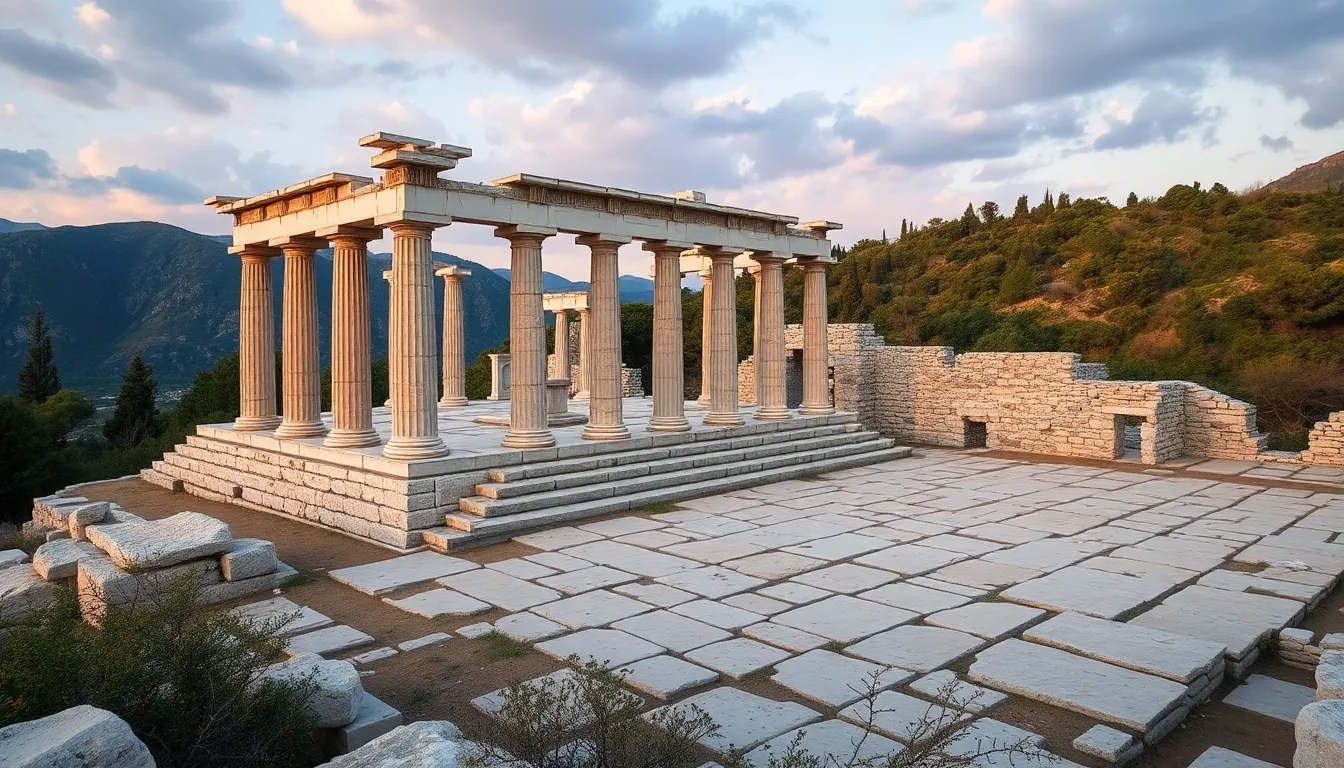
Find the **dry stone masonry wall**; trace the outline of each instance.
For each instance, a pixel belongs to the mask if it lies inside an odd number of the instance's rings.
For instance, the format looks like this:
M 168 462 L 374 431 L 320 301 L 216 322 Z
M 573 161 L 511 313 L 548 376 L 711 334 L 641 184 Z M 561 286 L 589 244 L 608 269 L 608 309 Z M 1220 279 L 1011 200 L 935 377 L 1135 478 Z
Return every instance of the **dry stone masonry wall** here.
M 1309 434 L 1309 449 L 1301 454 L 1304 463 L 1338 467 L 1344 467 L 1344 411 L 1331 413 L 1328 420 L 1316 423 Z

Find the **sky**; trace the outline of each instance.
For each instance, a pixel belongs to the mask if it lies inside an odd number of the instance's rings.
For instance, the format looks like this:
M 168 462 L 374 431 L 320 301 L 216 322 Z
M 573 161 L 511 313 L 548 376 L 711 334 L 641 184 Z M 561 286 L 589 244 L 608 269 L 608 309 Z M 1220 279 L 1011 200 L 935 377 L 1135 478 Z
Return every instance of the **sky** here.
M 1344 149 L 1344 0 L 770 0 L 727 3 L 691 0 L 0 0 L 0 217 L 55 225 L 155 219 L 207 234 L 226 234 L 231 222 L 200 204 L 210 194 L 254 195 L 332 171 L 375 175 L 357 138 L 380 129 L 470 147 L 474 155 L 443 176 L 476 183 L 524 172 L 657 193 L 699 189 L 713 202 L 845 224 L 831 238 L 842 245 L 899 231 L 901 221 L 958 217 L 967 204 L 992 200 L 1009 210 L 1020 193 L 1038 202 L 1047 189 L 1080 197 L 1158 196 L 1177 182 L 1243 189 Z M 435 247 L 495 268 L 508 265 L 508 247 L 485 227 L 457 224 L 436 231 Z M 587 279 L 586 251 L 564 235 L 546 241 L 544 268 L 573 279 Z M 646 275 L 650 258 L 633 244 L 621 250 L 621 273 Z

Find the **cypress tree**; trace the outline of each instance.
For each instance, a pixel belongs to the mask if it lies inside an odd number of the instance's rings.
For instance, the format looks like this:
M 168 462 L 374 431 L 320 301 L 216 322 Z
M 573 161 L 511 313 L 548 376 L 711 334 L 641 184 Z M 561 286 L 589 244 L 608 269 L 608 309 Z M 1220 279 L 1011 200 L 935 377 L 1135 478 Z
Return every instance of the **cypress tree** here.
M 1130 192 L 1127 199 L 1126 203 L 1126 207 L 1132 207 L 1137 205 L 1139 201 L 1135 192 Z
M 113 414 L 104 427 L 104 436 L 115 446 L 121 448 L 131 448 L 146 438 L 157 435 L 158 431 L 157 417 L 158 413 L 155 403 L 157 385 L 151 368 L 138 353 L 131 362 L 124 376 Z
M 1060 192 L 1057 201 L 1057 207 L 1060 209 L 1067 208 L 1071 203 L 1070 196 L 1065 192 Z
M 1020 219 L 1029 215 L 1030 213 L 1028 197 L 1025 195 L 1021 195 L 1018 199 L 1016 203 L 1013 215 L 1013 219 Z
M 1052 195 L 1049 189 L 1047 187 L 1042 205 L 1044 212 L 1047 216 L 1055 211 L 1055 207 Z
M 61 383 L 54 361 L 54 355 L 50 333 L 40 306 L 35 309 L 30 325 L 30 347 L 27 360 L 18 374 L 18 394 L 23 400 L 36 404 L 42 403 L 61 389 Z
M 908 233 L 908 227 L 907 220 L 903 217 L 901 225 L 900 237 L 903 239 Z M 1341 186 L 1344 187 L 1344 185 Z

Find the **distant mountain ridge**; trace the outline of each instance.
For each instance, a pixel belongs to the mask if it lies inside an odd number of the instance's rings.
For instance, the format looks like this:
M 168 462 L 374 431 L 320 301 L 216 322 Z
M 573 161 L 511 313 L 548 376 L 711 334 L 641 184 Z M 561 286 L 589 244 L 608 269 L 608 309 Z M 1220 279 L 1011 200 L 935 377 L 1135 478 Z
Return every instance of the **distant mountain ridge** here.
M 1344 151 L 1331 155 L 1313 163 L 1301 166 L 1290 173 L 1265 185 L 1263 189 L 1276 191 L 1295 192 L 1317 192 L 1344 183 Z
M 7 234 L 12 232 L 48 229 L 43 224 L 32 222 L 17 222 L 2 218 L 0 218 L 0 234 Z
M 184 387 L 196 373 L 237 348 L 240 272 L 236 258 L 228 255 L 226 241 L 157 222 L 130 222 L 81 227 L 44 228 L 40 224 L 0 234 L 0 392 L 14 391 L 16 374 L 27 353 L 27 326 L 34 307 L 40 304 L 52 329 L 57 363 L 65 385 L 95 393 L 114 391 L 131 357 L 140 352 L 153 367 L 163 389 Z M 508 335 L 509 283 L 482 265 L 436 251 L 434 260 L 472 267 L 474 275 L 463 283 L 467 313 L 466 354 L 470 362 L 484 348 L 495 346 Z M 374 358 L 387 356 L 388 290 L 382 276 L 391 254 L 370 254 L 369 270 Z M 318 267 L 319 342 L 324 366 L 328 363 L 330 344 L 331 269 Z M 282 259 L 274 259 L 277 348 L 281 314 Z M 435 291 L 436 317 L 441 317 L 442 287 Z
M 652 303 L 654 294 L 654 284 L 651 279 L 630 275 L 620 275 L 617 281 L 622 303 Z M 587 292 L 591 283 L 584 281 L 573 281 L 551 272 L 543 271 L 543 290 L 547 292 Z M 507 280 L 510 280 L 511 270 L 507 268 L 496 268 L 491 271 Z

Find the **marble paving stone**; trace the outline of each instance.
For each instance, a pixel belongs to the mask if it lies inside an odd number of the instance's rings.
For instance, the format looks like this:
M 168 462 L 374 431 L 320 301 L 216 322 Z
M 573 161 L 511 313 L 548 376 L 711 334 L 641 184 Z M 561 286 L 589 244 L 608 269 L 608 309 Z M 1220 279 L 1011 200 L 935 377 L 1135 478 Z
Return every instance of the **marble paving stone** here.
M 1215 614 L 1197 611 L 1185 606 L 1163 604 L 1155 607 L 1129 620 L 1127 624 L 1161 630 L 1174 634 L 1187 636 L 1226 647 L 1228 659 L 1237 660 L 1255 651 L 1270 632 L 1266 627 L 1242 622 Z
M 1259 674 L 1251 674 L 1244 683 L 1229 693 L 1223 700 L 1226 704 L 1262 714 L 1293 724 L 1301 708 L 1315 701 L 1315 689 Z
M 1248 592 L 1256 594 L 1262 594 L 1294 600 L 1305 603 L 1313 603 L 1325 592 L 1325 588 L 1270 579 L 1255 574 L 1226 570 L 1212 570 L 1196 582 L 1201 585 L 1237 592 Z
M 826 568 L 801 574 L 793 577 L 792 581 L 834 592 L 847 594 L 870 589 L 895 580 L 900 577 L 891 572 L 849 563 L 841 563 Z
M 436 632 L 416 638 L 398 643 L 397 648 L 404 652 L 414 651 L 424 647 L 432 646 L 451 639 L 451 635 L 444 632 Z
M 682 529 L 717 537 L 755 529 L 759 527 L 753 524 L 720 516 L 711 516 L 682 522 L 677 526 Z
M 772 617 L 774 622 L 844 643 L 850 643 L 914 619 L 918 616 L 912 612 L 844 595 L 838 595 L 815 602 Z
M 1136 618 L 1136 623 L 1166 628 L 1150 623 L 1151 619 L 1140 620 L 1164 609 L 1180 611 L 1191 617 L 1199 617 L 1215 623 L 1228 623 L 1259 629 L 1262 634 L 1278 630 L 1295 623 L 1306 610 L 1300 602 L 1270 596 L 1233 592 L 1193 584 L 1165 599 L 1162 605 Z M 1234 642 L 1227 642 L 1229 653 L 1236 653 L 1238 658 L 1240 649 Z M 1210 640 L 1207 635 L 1187 632 Z
M 1144 733 L 1156 725 L 1185 698 L 1187 687 L 1183 684 L 1067 653 L 1057 649 L 1009 638 L 980 652 L 970 668 L 969 679 L 997 689 L 1070 710 Z
M 563 707 L 569 717 L 573 718 L 575 727 L 584 727 L 592 721 L 593 715 L 592 710 L 581 699 L 580 688 L 572 682 L 576 673 L 572 669 L 564 668 L 547 675 L 523 682 L 531 690 L 549 691 L 558 699 L 563 698 Z M 471 703 L 474 708 L 487 715 L 497 717 L 506 703 L 507 688 L 502 688 L 472 699 Z M 644 704 L 644 699 L 633 693 L 621 690 L 616 694 L 621 700 L 636 709 Z M 413 760 L 420 755 L 414 755 L 407 758 Z
M 556 570 L 523 558 L 512 558 L 492 563 L 485 564 L 485 567 L 524 580 L 532 580 L 557 574 Z
M 716 672 L 668 655 L 659 655 L 631 663 L 625 669 L 625 682 L 638 690 L 663 700 L 668 700 L 688 691 L 717 681 L 720 675 Z
M 1223 664 L 1224 645 L 1134 624 L 1119 623 L 1067 611 L 1029 629 L 1023 635 L 1023 639 L 1055 647 L 1069 652 L 1187 684 Z
M 974 651 L 984 645 L 984 641 L 972 635 L 938 627 L 907 625 L 883 632 L 846 648 L 846 653 L 910 671 L 924 673 L 932 672 Z
M 556 637 L 566 632 L 567 628 L 558 623 L 529 612 L 523 612 L 503 617 L 494 623 L 494 630 L 512 639 L 520 642 L 531 643 Z
M 750 768 L 768 768 L 772 759 L 778 760 L 796 742 L 799 749 L 821 761 L 820 765 L 825 766 L 854 764 L 879 766 L 887 764 L 887 760 L 898 755 L 905 749 L 904 745 L 875 733 L 868 733 L 858 726 L 841 720 L 826 720 L 779 735 L 747 754 L 745 759 Z
M 1111 763 L 1124 764 L 1136 757 L 1143 750 L 1143 743 L 1132 735 L 1105 725 L 1096 725 L 1075 739 L 1072 744 L 1075 750 L 1104 760 Z
M 1146 540 L 1138 544 L 1117 549 L 1110 553 L 1110 557 L 1148 562 L 1202 572 L 1206 572 L 1221 565 L 1225 559 L 1225 550 L 1221 548 L 1203 547 L 1193 544 L 1184 544 L 1180 541 L 1172 541 L 1173 537 L 1165 536 Z M 1185 546 L 1191 546 L 1190 550 L 1182 551 Z
M 942 669 L 922 677 L 907 686 L 912 690 L 920 693 L 941 704 L 955 709 L 979 714 L 989 710 L 1008 700 L 1005 694 L 987 689 L 959 679 L 952 670 Z
M 670 610 L 676 613 L 719 628 L 732 630 L 741 628 L 765 620 L 765 616 L 710 600 L 702 599 L 674 606 Z
M 918 576 L 907 579 L 904 583 L 971 598 L 980 598 L 992 591 L 986 588 L 953 583 L 925 576 Z
M 1162 581 L 1078 567 L 1068 567 L 1040 578 L 1017 585 L 1004 591 L 1003 598 L 1053 611 L 1075 611 L 1108 619 L 1114 619 L 1125 612 L 1156 599 L 1171 589 L 1171 585 Z
M 725 752 L 731 747 L 748 751 L 783 733 L 820 720 L 822 715 L 797 703 L 776 701 L 730 687 L 722 686 L 692 696 L 670 707 L 680 707 L 689 712 L 693 706 L 705 712 L 719 727 L 718 733 L 701 737 L 700 744 L 721 753 Z M 645 715 L 647 719 L 661 710 L 655 710 Z
M 770 680 L 805 698 L 839 709 L 866 697 L 871 692 L 880 691 L 903 684 L 915 676 L 911 673 L 856 659 L 829 651 L 817 649 L 778 663 Z
M 1211 746 L 1206 750 L 1187 768 L 1281 768 L 1278 765 L 1253 758 L 1231 750 L 1216 746 Z
M 1056 509 L 1047 509 L 1013 518 L 1013 525 L 1020 527 L 1034 529 L 1061 536 L 1069 536 L 1097 526 L 1104 525 L 1107 521 L 1107 517 L 1083 514 L 1077 511 Z
M 1163 581 L 1172 585 L 1177 585 L 1199 578 L 1199 572 L 1155 563 L 1103 556 L 1097 556 L 1078 563 L 1082 567 Z
M 254 622 L 285 622 L 280 633 L 286 635 L 320 628 L 333 624 L 333 620 L 309 607 L 299 605 L 284 597 L 276 597 L 271 599 L 236 607 L 230 612 L 236 617 Z
M 779 580 L 826 565 L 826 561 L 784 552 L 768 552 L 725 562 L 723 566 L 744 574 L 769 580 Z
M 1044 610 L 1008 603 L 996 602 L 979 602 L 928 615 L 924 619 L 925 624 L 961 631 L 991 640 L 997 640 L 1017 634 L 1046 615 Z
M 836 536 L 820 539 L 786 548 L 782 551 L 789 553 L 829 561 L 843 560 L 861 554 L 889 547 L 891 543 L 885 539 L 867 536 L 857 533 L 845 533 Z
M 438 588 L 400 599 L 383 598 L 384 602 L 405 611 L 428 618 L 435 618 L 439 616 L 470 616 L 492 610 L 492 605 L 448 589 Z
M 660 584 L 639 584 L 626 584 L 615 587 L 614 591 L 659 607 L 669 607 L 697 599 L 697 595 Z
M 398 651 L 390 647 L 381 647 L 349 657 L 345 660 L 353 664 L 360 665 L 372 663 L 387 658 L 397 655 Z
M 944 722 L 948 725 L 968 717 L 951 709 L 895 691 L 883 691 L 871 700 L 860 701 L 840 711 L 838 716 L 857 724 L 864 724 L 871 718 L 873 726 L 880 733 L 906 743 L 919 733 L 921 722 L 930 721 Z
M 658 530 L 653 530 L 619 536 L 612 540 L 622 543 L 652 549 L 658 549 L 687 541 L 687 537 Z
M 488 622 L 481 622 L 463 626 L 455 630 L 458 634 L 468 639 L 477 639 L 495 632 L 493 625 Z
M 643 548 L 611 541 L 596 541 L 561 550 L 561 554 L 566 554 L 599 564 L 647 577 L 665 576 L 693 568 L 698 568 L 700 563 L 660 552 L 654 552 Z
M 982 717 L 972 722 L 943 748 L 948 755 L 970 758 L 993 745 L 1004 745 L 1028 743 L 1036 747 L 1038 752 L 1031 756 L 1015 755 L 1010 758 L 1001 752 L 976 759 L 972 764 L 984 768 L 1084 768 L 1076 762 L 1063 759 L 1043 749 L 1045 740 L 1038 735 L 987 717 Z
M 477 564 L 462 559 L 426 551 L 357 566 L 330 571 L 328 575 L 337 581 L 367 594 L 376 595 L 407 586 L 479 568 Z
M 666 527 L 667 523 L 659 522 L 636 516 L 625 516 L 617 518 L 590 523 L 576 526 L 581 530 L 607 537 L 613 537 L 655 530 Z
M 689 541 L 664 547 L 661 551 L 674 555 L 704 563 L 715 564 L 740 559 L 761 553 L 768 547 L 745 535 L 739 536 L 727 536 L 697 541 Z
M 741 592 L 748 591 L 767 582 L 761 579 L 744 575 L 728 569 L 716 566 L 708 566 L 690 570 L 686 570 L 654 579 L 659 582 L 712 599 L 717 599 Z
M 781 647 L 797 653 L 802 653 L 826 645 L 829 641 L 825 638 L 801 630 L 770 622 L 760 622 L 742 628 L 741 632 L 745 636 Z
M 532 611 L 546 618 L 574 629 L 604 626 L 616 621 L 653 610 L 653 606 L 624 596 L 603 590 L 597 590 L 533 607 Z
M 571 595 L 578 594 L 592 590 L 627 583 L 638 580 L 639 576 L 605 566 L 594 566 L 592 567 L 559 574 L 535 580 L 538 584 Z
M 769 616 L 789 610 L 793 608 L 793 604 L 767 597 L 754 593 L 745 593 L 722 599 L 723 603 L 762 615 Z
M 859 557 L 855 562 L 909 576 L 920 575 L 967 558 L 964 554 L 912 544 L 902 544 Z
M 1016 526 L 1006 523 L 993 522 L 983 524 L 960 530 L 957 535 L 974 537 L 1008 545 L 1016 545 L 1044 538 L 1050 535 L 1044 532 Z
M 605 629 L 587 629 L 535 644 L 537 649 L 556 659 L 565 660 L 572 656 L 577 656 L 581 662 L 597 661 L 609 669 L 618 669 L 622 666 L 665 652 L 661 646 L 617 630 Z
M 1025 582 L 1043 575 L 1040 571 L 977 559 L 959 562 L 930 573 L 929 577 L 948 582 L 992 590 Z
M 336 654 L 374 643 L 372 636 L 346 625 L 337 625 L 292 637 L 286 650 L 292 658 L 308 653 L 323 655 Z
M 710 668 L 736 680 L 758 671 L 790 657 L 792 653 L 786 650 L 745 638 L 736 638 L 701 647 L 684 654 L 686 659 Z
M 593 564 L 583 559 L 555 552 L 543 552 L 539 554 L 523 556 L 525 560 L 539 564 L 557 571 L 570 571 L 588 567 Z
M 545 551 L 553 551 L 599 540 L 604 538 L 598 534 L 572 527 L 560 527 L 542 531 L 516 536 L 512 540 Z
M 1003 548 L 1002 544 L 986 541 L 982 539 L 970 538 L 955 534 L 941 534 L 921 540 L 919 545 L 977 556 Z
M 624 619 L 613 624 L 612 628 L 655 642 L 676 653 L 681 653 L 729 638 L 731 633 L 678 614 L 660 610 Z
M 559 592 L 489 569 L 481 569 L 439 579 L 437 583 L 509 611 L 521 611 L 540 604 L 556 600 L 563 596 Z
M 915 585 L 908 582 L 900 582 L 885 585 L 869 591 L 859 593 L 857 597 L 914 612 L 921 615 L 957 607 L 970 602 L 971 598 Z
M 785 582 L 764 587 L 754 593 L 796 604 L 804 604 L 814 602 L 833 595 L 834 593 L 794 582 Z
M 1079 541 L 1068 539 L 1042 539 L 984 555 L 984 560 L 1047 572 L 1055 571 L 1065 567 L 1110 548 L 1112 545 L 1096 542 Z

